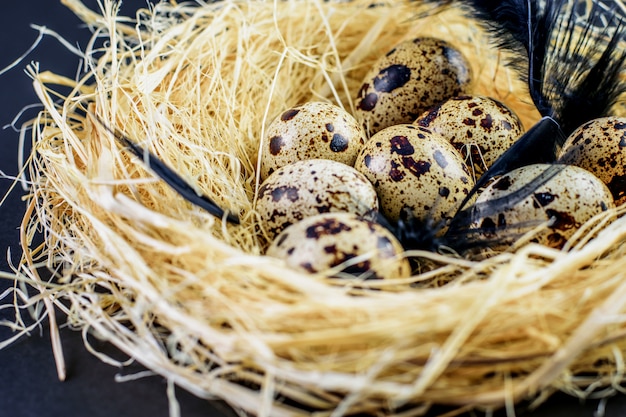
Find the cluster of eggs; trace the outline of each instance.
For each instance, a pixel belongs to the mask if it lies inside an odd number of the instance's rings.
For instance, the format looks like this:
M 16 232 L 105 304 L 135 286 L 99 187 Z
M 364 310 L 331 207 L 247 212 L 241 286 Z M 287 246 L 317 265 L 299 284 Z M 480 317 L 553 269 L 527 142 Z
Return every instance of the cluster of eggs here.
M 260 168 L 262 181 L 256 204 L 262 230 L 271 241 L 266 255 L 282 258 L 292 267 L 310 272 L 334 271 L 335 275 L 350 274 L 370 278 L 405 277 L 412 273 L 402 247 L 390 231 L 377 221 L 377 212 L 390 222 L 418 219 L 444 223 L 453 216 L 482 173 L 523 134 L 522 122 L 508 107 L 493 98 L 471 95 L 472 75 L 469 64 L 460 52 L 443 40 L 421 37 L 397 45 L 377 62 L 367 74 L 356 97 L 357 108 L 354 116 L 336 105 L 324 102 L 310 102 L 284 111 L 268 125 L 262 147 Z M 609 117 L 581 127 L 563 146 L 561 160 L 569 165 L 531 193 L 520 203 L 476 224 L 479 229 L 492 230 L 552 219 L 548 232 L 536 240 L 555 246 L 562 244 L 578 226 L 597 213 L 614 205 L 614 197 L 626 200 L 624 164 L 620 151 L 626 146 L 626 122 Z M 514 191 L 538 176 L 545 167 L 531 165 L 507 174 L 485 188 L 476 201 L 496 199 Z M 607 166 L 613 166 L 615 174 L 609 176 Z M 594 144 L 594 151 L 588 153 L 589 142 Z M 607 148 L 611 149 L 612 160 L 607 158 Z M 624 131 L 624 139 L 613 139 Z
M 310 102 L 285 111 L 271 122 L 267 129 L 261 156 L 261 177 L 263 181 L 259 189 L 256 206 L 263 231 L 272 242 L 265 254 L 284 259 L 290 266 L 307 272 L 321 272 L 342 265 L 337 274 L 348 274 L 371 278 L 405 277 L 411 274 L 407 260 L 399 257 L 403 249 L 393 234 L 368 216 L 379 209 L 379 201 L 374 185 L 353 166 L 360 150 L 366 142 L 365 132 L 353 116 L 339 107 L 325 102 Z

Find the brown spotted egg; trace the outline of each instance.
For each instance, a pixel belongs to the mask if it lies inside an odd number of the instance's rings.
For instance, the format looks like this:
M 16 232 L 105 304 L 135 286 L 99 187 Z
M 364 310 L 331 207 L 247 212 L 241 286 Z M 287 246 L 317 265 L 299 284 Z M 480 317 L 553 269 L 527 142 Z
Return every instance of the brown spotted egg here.
M 429 108 L 451 97 L 457 96 L 468 91 L 471 83 L 471 68 L 463 54 L 449 43 L 443 40 L 429 37 L 420 37 L 399 44 L 376 62 L 366 75 L 357 96 L 357 107 L 355 116 L 363 125 L 366 131 L 370 136 L 384 128 L 392 125 L 412 122 Z
M 590 121 L 582 125 L 569 136 L 562 148 L 559 155 L 559 161 L 565 164 L 573 164 L 589 170 L 604 182 L 612 193 L 617 205 L 626 202 L 626 118 L 620 117 L 605 117 Z
M 359 149 L 365 141 L 364 131 L 353 116 L 338 106 L 324 102 L 309 102 L 302 105 L 286 110 L 271 122 L 267 127 L 261 155 L 261 178 L 264 179 L 275 170 L 290 163 L 301 160 L 318 158 L 332 160 L 349 165 L 353 165 Z
M 256 205 L 256 209 L 260 217 L 262 227 L 271 239 L 288 226 L 309 216 L 329 212 L 349 212 L 364 216 L 373 211 L 378 211 L 378 202 L 375 190 L 365 176 L 352 167 L 335 161 L 319 159 L 312 159 L 292 163 L 282 167 L 273 172 L 261 185 Z
M 499 101 L 485 96 L 459 96 L 450 99 L 432 108 L 417 119 L 414 123 L 427 128 L 449 140 L 461 153 L 475 178 L 479 178 L 493 163 L 502 154 L 520 137 L 524 130 L 522 123 L 517 115 L 505 105 Z
M 351 213 L 326 213 L 307 218 L 286 228 L 272 243 L 266 252 L 268 256 L 284 259 L 290 267 L 313 273 L 322 273 L 345 263 L 340 273 L 358 276 L 367 279 L 379 279 L 408 277 L 411 273 L 408 261 L 405 257 L 400 256 L 403 252 L 403 248 L 394 236 L 386 229 L 380 225 Z
M 520 235 L 549 221 L 547 228 L 540 231 L 531 240 L 552 247 L 561 247 L 581 225 L 596 215 L 614 206 L 612 195 L 604 183 L 589 171 L 573 165 L 564 165 L 558 173 L 519 202 L 495 215 L 480 219 L 474 226 L 485 230 L 490 237 Z M 551 165 L 545 164 L 535 164 L 516 169 L 504 175 L 489 185 L 476 200 L 476 204 L 494 200 L 509 195 L 542 174 Z
M 409 124 L 402 124 L 389 127 L 380 131 L 366 143 L 359 154 L 354 167 L 364 174 L 374 186 L 378 194 L 381 213 L 392 221 L 413 217 L 436 222 L 452 216 L 473 186 L 474 182 L 459 152 L 447 141 L 440 136 L 423 127 Z

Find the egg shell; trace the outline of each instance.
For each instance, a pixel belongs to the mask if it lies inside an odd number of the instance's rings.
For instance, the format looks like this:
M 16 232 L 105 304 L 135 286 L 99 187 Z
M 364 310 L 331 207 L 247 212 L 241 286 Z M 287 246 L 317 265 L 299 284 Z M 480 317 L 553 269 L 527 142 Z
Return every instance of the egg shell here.
M 267 126 L 261 154 L 261 178 L 264 179 L 275 170 L 290 163 L 302 160 L 319 158 L 332 160 L 349 165 L 353 165 L 359 149 L 365 141 L 365 132 L 353 116 L 341 108 L 333 104 L 325 102 L 309 102 L 284 111 Z
M 533 237 L 532 241 L 560 249 L 581 225 L 596 215 L 614 206 L 612 195 L 604 183 L 589 171 L 573 165 L 568 165 L 527 197 L 512 207 L 501 212 L 496 216 L 486 217 L 476 222 L 475 227 L 488 229 L 500 228 L 488 234 L 492 236 L 502 236 L 525 233 L 551 219 L 553 223 Z M 520 188 L 535 178 L 551 165 L 535 164 L 516 169 L 498 179 L 486 187 L 476 200 L 477 204 L 504 196 Z
M 626 202 L 626 118 L 620 117 L 604 117 L 587 122 L 574 131 L 565 142 L 558 156 L 560 163 L 571 164 L 579 166 L 590 171 L 603 181 L 609 188 L 617 204 L 620 205 Z
M 460 154 L 451 144 L 440 136 L 423 127 L 410 124 L 402 124 L 389 127 L 377 133 L 363 146 L 354 167 L 364 174 L 374 186 L 378 195 L 381 213 L 390 220 L 407 219 L 413 217 L 434 222 L 451 217 L 468 194 L 474 183 L 467 167 L 464 163 Z
M 292 268 L 313 273 L 322 273 L 356 257 L 365 256 L 363 260 L 345 267 L 341 272 L 369 279 L 407 278 L 411 273 L 408 260 L 401 256 L 403 248 L 394 236 L 386 229 L 380 225 L 351 213 L 326 213 L 307 218 L 286 228 L 272 243 L 265 254 L 282 259 Z
M 502 154 L 521 136 L 524 130 L 522 122 L 516 114 L 503 103 L 490 97 L 480 96 L 457 96 L 435 106 L 419 117 L 414 123 L 427 128 L 449 140 L 456 149 L 460 151 L 475 178 L 479 178 L 495 161 Z
M 472 79 L 471 67 L 461 52 L 444 40 L 428 37 L 419 37 L 399 44 L 376 62 L 366 75 L 357 96 L 355 117 L 362 123 L 369 137 L 387 126 L 412 122 L 429 108 L 449 98 L 469 92 Z
M 270 238 L 274 237 L 288 226 L 309 216 L 329 212 L 349 212 L 364 216 L 370 212 L 378 210 L 378 199 L 373 186 L 365 176 L 352 167 L 335 161 L 321 159 L 301 160 L 282 167 L 273 172 L 261 185 L 256 205 L 256 209 L 260 217 L 262 227 Z

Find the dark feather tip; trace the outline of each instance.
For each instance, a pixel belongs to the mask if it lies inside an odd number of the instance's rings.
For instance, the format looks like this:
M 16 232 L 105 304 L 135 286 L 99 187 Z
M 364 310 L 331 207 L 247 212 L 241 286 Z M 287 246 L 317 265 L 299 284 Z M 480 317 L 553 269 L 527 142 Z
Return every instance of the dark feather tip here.
M 184 179 L 157 157 L 122 134 L 109 126 L 100 118 L 96 115 L 92 115 L 96 121 L 118 141 L 123 146 L 139 158 L 145 161 L 147 166 L 160 178 L 186 200 L 199 207 L 205 210 L 214 216 L 220 218 L 226 216 L 226 220 L 234 224 L 240 224 L 239 217 L 235 214 L 226 211 L 206 195 L 198 194 Z

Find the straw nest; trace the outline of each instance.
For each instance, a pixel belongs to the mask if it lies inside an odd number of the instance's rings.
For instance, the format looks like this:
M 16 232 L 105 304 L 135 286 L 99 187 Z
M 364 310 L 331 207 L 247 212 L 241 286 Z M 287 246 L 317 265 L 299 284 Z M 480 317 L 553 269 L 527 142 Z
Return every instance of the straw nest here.
M 623 389 L 626 341 L 626 223 L 620 207 L 588 222 L 562 251 L 523 242 L 514 249 L 479 262 L 424 252 L 438 267 L 403 281 L 363 283 L 356 288 L 334 285 L 325 277 L 290 271 L 281 261 L 263 256 L 267 241 L 257 231 L 254 201 L 258 186 L 258 148 L 268 121 L 286 107 L 312 100 L 328 100 L 353 112 L 355 94 L 370 64 L 399 41 L 427 33 L 450 41 L 471 57 L 477 77 L 475 91 L 505 101 L 530 126 L 538 117 L 517 77 L 501 65 L 501 54 L 492 47 L 477 26 L 449 7 L 437 13 L 418 2 L 329 2 L 319 0 L 261 1 L 225 1 L 197 6 L 164 2 L 131 18 L 118 17 L 116 4 L 106 0 L 98 14 L 85 8 L 78 0 L 64 0 L 95 32 L 85 56 L 86 75 L 78 81 L 31 68 L 35 89 L 46 108 L 32 124 L 34 150 L 26 168 L 32 184 L 22 230 L 23 257 L 18 279 L 40 290 L 30 302 L 45 301 L 55 336 L 54 304 L 67 314 L 69 324 L 90 334 L 103 338 L 152 370 L 201 397 L 223 399 L 234 407 L 254 414 L 280 416 L 366 413 L 422 415 L 434 404 L 452 405 L 460 410 L 509 406 L 525 399 L 539 402 L 557 389 L 580 397 L 607 396 Z M 229 225 L 184 201 L 123 148 L 90 116 L 95 113 L 153 152 L 201 191 L 242 216 L 242 226 Z M 44 263 L 55 273 L 52 281 L 43 280 L 37 271 Z M 64 373 L 60 345 L 55 343 L 59 373 Z M 34 244 L 36 231 L 44 232 L 44 244 Z M 96 47 L 98 37 L 105 37 L 104 47 Z

